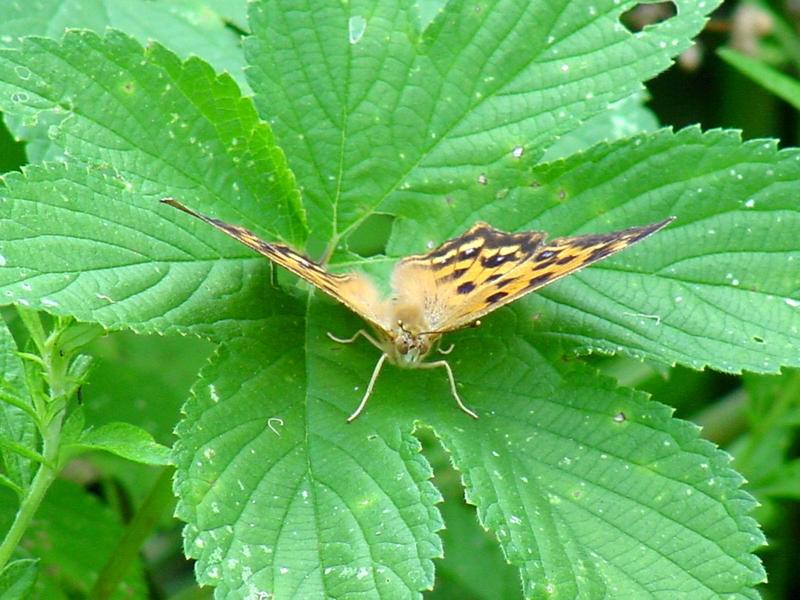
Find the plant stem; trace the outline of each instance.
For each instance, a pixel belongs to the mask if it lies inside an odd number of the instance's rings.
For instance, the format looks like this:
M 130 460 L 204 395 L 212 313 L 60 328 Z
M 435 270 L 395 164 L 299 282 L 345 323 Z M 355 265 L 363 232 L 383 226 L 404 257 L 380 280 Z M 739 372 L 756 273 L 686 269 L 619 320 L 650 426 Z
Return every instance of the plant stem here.
M 800 394 L 800 373 L 795 372 L 791 375 L 786 375 L 786 380 L 777 396 L 770 405 L 769 409 L 754 425 L 745 447 L 736 458 L 736 469 L 746 473 L 751 466 L 750 463 L 763 443 L 767 435 L 781 426 L 781 422 L 792 407 L 797 402 L 798 394 Z
M 42 340 L 44 335 L 40 320 L 36 313 L 21 311 L 25 323 L 34 339 L 41 354 L 42 375 L 49 386 L 49 401 L 47 405 L 36 404 L 36 411 L 40 417 L 41 427 L 43 461 L 40 465 L 27 493 L 22 499 L 13 523 L 5 538 L 0 545 L 0 572 L 4 568 L 25 533 L 51 485 L 59 473 L 60 467 L 59 461 L 61 430 L 65 414 L 67 371 L 69 359 L 60 352 L 57 341 L 60 330 L 53 331 L 46 340 Z
M 22 500 L 12 525 L 0 547 L 0 572 L 4 568 L 28 528 L 33 517 L 37 511 L 48 489 L 58 474 L 58 468 L 56 464 L 63 412 L 58 417 L 53 419 L 47 428 L 43 443 L 43 454 L 45 461 L 41 463 L 27 494 Z
M 174 469 L 170 467 L 165 467 L 151 489 L 147 497 L 127 527 L 113 552 L 109 555 L 109 559 L 99 574 L 88 597 L 92 600 L 102 600 L 111 596 L 125 576 L 138 553 L 144 541 L 150 534 L 160 519 L 166 509 L 172 506 L 174 499 L 174 495 L 172 491 L 172 476 Z

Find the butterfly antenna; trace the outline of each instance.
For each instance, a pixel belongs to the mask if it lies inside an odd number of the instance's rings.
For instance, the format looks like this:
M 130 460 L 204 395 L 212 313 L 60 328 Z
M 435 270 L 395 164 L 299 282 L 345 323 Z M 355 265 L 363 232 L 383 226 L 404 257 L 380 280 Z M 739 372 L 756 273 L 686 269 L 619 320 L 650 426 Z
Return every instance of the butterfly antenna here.
M 424 331 L 419 333 L 418 335 L 441 335 L 450 331 L 451 330 L 441 330 L 437 331 Z M 473 328 L 477 327 L 481 325 L 481 320 L 477 320 L 470 324 L 465 327 Z M 402 329 L 402 324 L 401 327 Z

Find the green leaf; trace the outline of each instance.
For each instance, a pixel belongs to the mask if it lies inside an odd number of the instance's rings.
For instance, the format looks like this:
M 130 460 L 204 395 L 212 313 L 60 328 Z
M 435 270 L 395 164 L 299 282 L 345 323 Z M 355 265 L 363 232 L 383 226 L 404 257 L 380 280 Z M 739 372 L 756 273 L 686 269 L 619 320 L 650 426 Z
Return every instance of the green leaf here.
M 85 346 L 105 333 L 104 329 L 92 323 L 73 323 L 60 334 L 58 341 L 59 348 L 64 352 L 72 354 L 80 350 Z
M 182 57 L 201 55 L 219 71 L 226 71 L 246 90 L 247 85 L 244 75 L 244 59 L 239 37 L 226 26 L 225 19 L 209 3 L 186 0 L 166 2 L 142 2 L 138 0 L 95 0 L 88 2 L 77 0 L 35 0 L 25 5 L 7 1 L 3 6 L 3 21 L 0 25 L 0 46 L 16 46 L 23 36 L 37 35 L 60 38 L 67 29 L 89 29 L 101 34 L 108 28 L 116 28 L 127 32 L 144 45 L 155 39 Z M 60 159 L 64 150 L 49 139 L 48 129 L 60 123 L 64 116 L 29 120 L 6 115 L 6 121 L 17 138 L 27 140 L 27 153 L 31 162 Z
M 548 162 L 567 157 L 574 153 L 587 149 L 599 142 L 618 140 L 641 133 L 656 131 L 659 127 L 658 121 L 654 113 L 643 105 L 642 94 L 635 94 L 630 97 L 614 103 L 607 110 L 592 117 L 576 129 L 562 136 L 547 148 L 541 160 Z
M 83 431 L 78 440 L 67 446 L 68 450 L 102 450 L 139 463 L 153 465 L 165 465 L 170 464 L 170 449 L 156 442 L 150 433 L 130 423 L 120 422 L 106 424 L 98 428 Z
M 9 478 L 1 473 L 0 474 L 0 485 L 7 489 L 12 491 L 17 495 L 19 499 L 24 493 L 24 491 L 21 486 L 20 486 Z
M 36 580 L 38 567 L 37 566 L 38 561 L 34 559 L 21 559 L 8 563 L 0 573 L 0 600 L 26 600 L 31 597 L 31 593 Z
M 306 329 L 300 324 L 278 331 L 261 329 L 226 345 L 204 372 L 178 434 L 176 488 L 181 499 L 177 515 L 186 520 L 188 553 L 197 559 L 200 582 L 217 585 L 222 595 L 245 584 L 252 591 L 270 591 L 279 596 L 340 596 L 356 592 L 397 597 L 430 586 L 426 558 L 436 555 L 439 520 L 431 503 L 437 498 L 426 482 L 427 470 L 410 438 L 416 420 L 430 422 L 464 476 L 469 501 L 477 505 L 482 523 L 496 534 L 513 564 L 521 569 L 527 596 L 569 598 L 643 595 L 670 598 L 677 588 L 690 597 L 740 593 L 764 579 L 763 571 L 751 551 L 764 541 L 754 522 L 745 515 L 755 502 L 738 488 L 743 479 L 728 467 L 729 457 L 697 437 L 698 427 L 670 419 L 669 410 L 627 390 L 617 389 L 586 369 L 549 362 L 536 348 L 534 339 L 521 338 L 512 312 L 487 322 L 485 330 L 459 333 L 451 359 L 464 400 L 482 416 L 475 422 L 456 410 L 443 373 L 385 368 L 365 414 L 349 426 L 344 421 L 358 401 L 377 355 L 366 343 L 342 348 L 326 338 L 326 330 L 339 334 L 359 326 L 355 318 L 314 301 Z
M 42 463 L 45 459 L 34 450 L 30 449 L 27 445 L 4 438 L 0 438 L 0 447 L 4 454 L 9 453 L 13 453 L 30 461 Z
M 743 588 L 765 577 L 757 559 L 748 553 L 764 540 L 753 521 L 743 515 L 755 504 L 749 495 L 737 489 L 743 480 L 728 465 L 731 458 L 699 438 L 697 426 L 670 418 L 671 410 L 629 390 L 620 389 L 577 364 L 550 363 L 529 339 L 514 337 L 520 327 L 510 319 L 493 330 L 493 338 L 470 336 L 461 342 L 461 360 L 454 359 L 466 397 L 481 415 L 490 414 L 484 422 L 457 421 L 438 411 L 433 426 L 464 476 L 469 501 L 477 504 L 482 522 L 496 533 L 510 560 L 522 568 L 526 596 L 576 598 L 615 597 L 712 597 L 730 593 L 757 597 Z
M 540 229 L 555 235 L 609 231 L 629 225 L 649 223 L 674 214 L 677 220 L 666 230 L 612 258 L 539 291 L 514 306 L 525 321 L 532 321 L 542 347 L 549 345 L 575 351 L 625 352 L 631 355 L 700 368 L 707 366 L 728 372 L 776 373 L 781 365 L 800 365 L 800 290 L 789 266 L 800 258 L 795 236 L 800 220 L 793 184 L 800 176 L 797 150 L 777 151 L 775 142 L 760 140 L 742 144 L 736 132 L 715 131 L 704 134 L 694 127 L 675 134 L 668 130 L 609 145 L 602 144 L 566 160 L 539 167 L 514 181 L 505 178 L 489 184 L 471 203 L 452 203 L 449 214 L 414 204 L 404 210 L 390 245 L 391 254 L 419 253 L 426 245 L 412 234 L 420 228 L 445 231 L 434 243 L 463 231 L 465 225 L 481 218 L 509 231 Z
M 15 201 L 5 203 L 3 218 L 12 220 L 5 235 L 4 258 L 7 266 L 0 279 L 17 282 L 5 295 L 47 311 L 73 315 L 111 327 L 125 326 L 160 332 L 194 323 L 209 332 L 217 321 L 234 327 L 237 319 L 257 318 L 250 308 L 237 314 L 236 306 L 252 305 L 256 297 L 265 295 L 261 283 L 251 277 L 265 270 L 264 264 L 231 240 L 218 239 L 212 246 L 195 238 L 196 223 L 188 223 L 184 241 L 176 239 L 172 228 L 164 230 L 165 221 L 188 222 L 172 208 L 158 204 L 158 199 L 171 193 L 187 195 L 187 188 L 228 205 L 235 196 L 238 210 L 250 203 L 255 215 L 262 196 L 270 197 L 270 210 L 259 218 L 261 225 L 251 225 L 268 236 L 296 240 L 305 237 L 297 193 L 281 152 L 272 145 L 269 130 L 257 118 L 249 101 L 242 99 L 232 81 L 224 76 L 216 77 L 197 59 L 181 64 L 157 45 L 146 52 L 118 33 L 103 41 L 89 33 L 72 33 L 60 47 L 46 40 L 32 41 L 22 49 L 0 53 L 0 72 L 24 86 L 12 94 L 18 101 L 21 95 L 48 111 L 54 97 L 70 93 L 71 118 L 64 121 L 56 136 L 68 151 L 89 161 L 110 161 L 117 168 L 52 166 L 7 176 L 0 194 Z M 238 278 L 220 264 L 215 269 L 192 258 L 203 247 L 207 258 L 246 257 Z M 174 284 L 176 274 L 188 287 L 178 296 L 164 292 Z M 115 116 L 145 112 L 149 117 L 135 125 Z M 123 82 L 119 77 L 120 63 L 127 65 Z M 7 109 L 29 110 L 13 101 Z M 97 66 L 105 75 L 88 75 Z M 72 61 L 73 70 L 57 67 Z M 241 286 L 241 277 L 253 284 Z M 206 282 L 198 286 L 198 273 Z M 38 216 L 30 210 L 35 201 Z
M 2 375 L 0 395 L 0 457 L 2 457 L 3 472 L 16 489 L 26 489 L 33 479 L 35 465 L 31 461 L 32 455 L 37 455 L 38 439 L 35 426 L 31 417 L 32 403 L 25 382 L 24 366 L 16 353 L 17 349 L 16 344 L 4 320 L 0 319 L 0 371 Z M 7 401 L 9 395 L 15 399 L 14 405 Z
M 114 550 L 123 529 L 118 516 L 107 506 L 75 484 L 57 479 L 50 488 L 21 544 L 28 553 L 39 558 L 39 575 L 32 598 L 53 599 L 85 597 L 110 553 Z M 127 575 L 111 597 L 115 600 L 134 600 L 147 598 L 147 588 L 139 559 L 132 561 Z M 0 523 L 13 518 L 13 507 L 0 501 Z
M 3 259 L 7 265 L 0 272 L 0 292 L 5 300 L 46 311 L 72 315 L 82 321 L 95 321 L 109 329 L 128 327 L 141 332 L 191 331 L 211 337 L 227 330 L 234 333 L 243 321 L 268 319 L 286 310 L 281 301 L 282 294 L 267 284 L 268 265 L 244 247 L 221 236 L 205 240 L 200 227 L 171 208 L 129 192 L 119 181 L 93 169 L 63 165 L 50 165 L 45 168 L 29 168 L 24 175 L 9 174 L 0 185 L 0 218 L 4 227 Z M 169 224 L 180 221 L 180 228 Z
M 441 533 L 444 549 L 444 558 L 436 561 L 436 581 L 434 590 L 425 596 L 433 600 L 448 600 L 452 598 L 466 598 L 492 600 L 499 598 L 506 600 L 522 598 L 522 591 L 516 569 L 507 563 L 493 536 L 479 525 L 475 508 L 466 504 L 459 474 L 453 467 L 448 456 L 440 444 L 425 444 L 427 437 L 424 432 L 419 432 L 422 436 L 426 457 L 430 458 L 435 474 L 434 482 L 443 494 L 444 501 L 439 507 L 447 527 Z
M 326 352 L 310 365 L 304 346 L 313 354 L 332 344 L 316 327 L 308 343 L 303 322 L 288 320 L 280 326 L 255 327 L 221 347 L 195 387 L 193 399 L 185 407 L 187 417 L 178 427 L 176 490 L 181 499 L 176 514 L 188 523 L 185 533 L 187 554 L 198 559 L 198 582 L 217 586 L 221 598 L 238 590 L 255 597 L 261 591 L 288 598 L 342 597 L 353 593 L 394 598 L 410 596 L 433 585 L 433 558 L 441 554 L 441 543 L 435 532 L 443 525 L 434 505 L 440 497 L 428 480 L 431 473 L 408 426 L 395 419 L 383 430 L 345 426 L 343 407 L 353 407 L 355 387 L 340 376 L 327 377 L 329 370 L 340 370 Z M 321 318 L 331 319 L 331 311 L 324 311 Z
M 241 92 L 229 75 L 216 76 L 206 63 L 194 58 L 182 63 L 162 46 L 153 45 L 144 50 L 132 39 L 118 32 L 110 32 L 104 39 L 88 31 L 70 31 L 60 44 L 44 38 L 28 38 L 19 49 L 0 50 L 0 110 L 32 120 L 51 112 L 66 118 L 51 132 L 52 139 L 70 155 L 99 169 L 98 178 L 112 178 L 143 210 L 169 212 L 169 207 L 156 208 L 156 202 L 167 194 L 214 203 L 219 211 L 225 205 L 240 219 L 246 206 L 256 215 L 267 197 L 273 210 L 254 227 L 272 237 L 298 242 L 305 238 L 303 216 L 294 182 L 281 151 L 274 147 L 270 130 L 256 116 L 251 100 L 241 98 Z M 81 210 L 92 197 L 87 193 L 50 198 L 71 211 Z M 150 225 L 157 228 L 164 221 L 152 215 Z M 113 222 L 116 227 L 125 226 L 124 220 Z M 106 240 L 104 251 L 114 250 Z
M 76 443 L 84 432 L 85 424 L 85 418 L 83 406 L 77 405 L 67 416 L 63 423 L 61 430 L 60 442 L 63 447 Z
M 251 3 L 250 21 L 253 33 L 244 46 L 251 68 L 246 71 L 262 114 L 268 117 L 303 187 L 311 227 L 317 238 L 337 241 L 374 211 L 390 211 L 407 202 L 439 202 L 444 195 L 465 196 L 482 170 L 505 170 L 516 146 L 525 149 L 524 165 L 534 164 L 558 135 L 572 130 L 584 120 L 642 88 L 640 83 L 664 69 L 698 31 L 716 3 L 681 2 L 677 16 L 634 35 L 621 26 L 619 16 L 637 3 L 632 1 L 600 5 L 560 0 L 465 2 L 448 2 L 427 29 L 420 31 L 416 10 L 401 2 L 290 1 Z
M 417 12 L 390 4 L 253 4 L 252 81 L 263 116 L 271 120 L 297 174 L 315 234 L 307 247 L 316 255 L 323 244 L 353 266 L 387 270 L 388 260 L 364 261 L 347 252 L 345 235 L 378 210 L 396 218 L 389 257 L 422 251 L 484 218 L 505 229 L 545 229 L 555 235 L 597 232 L 678 216 L 675 225 L 632 249 L 486 319 L 483 328 L 455 333 L 451 363 L 465 401 L 482 415 L 475 423 L 456 410 L 443 372 L 384 368 L 365 414 L 350 426 L 343 422 L 360 398 L 379 355 L 363 341 L 343 348 L 325 335 L 348 336 L 364 324 L 352 314 L 296 287 L 270 287 L 267 263 L 218 233 L 156 203 L 159 196 L 193 188 L 192 206 L 275 238 L 303 244 L 306 236 L 295 183 L 269 132 L 226 77 L 216 78 L 195 59 L 181 64 L 158 46 L 144 51 L 125 37 L 72 34 L 61 45 L 40 39 L 0 57 L 0 104 L 29 117 L 57 108 L 71 112 L 53 135 L 69 152 L 71 164 L 36 168 L 6 178 L 1 204 L 7 268 L 0 270 L 0 297 L 117 328 L 213 336 L 221 345 L 193 391 L 175 450 L 178 515 L 186 521 L 186 553 L 197 559 L 198 579 L 225 595 L 416 597 L 433 583 L 433 559 L 441 554 L 439 499 L 414 433 L 419 422 L 429 423 L 453 457 L 483 524 L 496 535 L 532 598 L 751 596 L 765 573 L 752 553 L 764 540 L 749 514 L 754 504 L 724 454 L 698 439 L 696 427 L 671 419 L 667 409 L 576 364 L 560 362 L 562 352 L 623 351 L 665 362 L 770 370 L 796 360 L 797 291 L 783 266 L 796 255 L 795 155 L 725 133 L 662 132 L 591 149 L 564 161 L 533 167 L 557 137 L 634 92 L 688 42 L 711 5 L 686 1 L 676 17 L 633 36 L 616 21 L 634 2 L 600 8 L 584 3 L 452 3 L 421 33 Z M 173 140 L 163 131 L 173 115 L 196 128 Z M 249 146 L 229 129 L 255 132 Z
M 721 58 L 741 73 L 796 108 L 800 111 L 800 82 L 780 72 L 761 61 L 727 48 L 721 48 L 717 51 Z

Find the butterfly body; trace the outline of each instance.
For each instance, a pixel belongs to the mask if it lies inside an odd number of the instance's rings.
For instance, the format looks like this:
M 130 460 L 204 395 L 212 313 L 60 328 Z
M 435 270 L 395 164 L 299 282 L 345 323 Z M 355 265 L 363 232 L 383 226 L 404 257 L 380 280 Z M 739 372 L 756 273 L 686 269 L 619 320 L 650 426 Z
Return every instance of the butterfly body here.
M 478 416 L 460 401 L 451 367 L 445 360 L 425 362 L 443 334 L 475 323 L 482 316 L 580 269 L 610 256 L 651 235 L 669 224 L 673 217 L 648 225 L 601 234 L 594 234 L 548 239 L 543 231 L 508 233 L 481 222 L 476 224 L 463 234 L 445 242 L 428 253 L 406 257 L 397 263 L 392 273 L 390 298 L 383 298 L 372 280 L 360 273 L 334 274 L 284 244 L 266 242 L 248 230 L 193 211 L 171 197 L 162 201 L 206 222 L 257 251 L 347 306 L 371 325 L 378 339 L 362 330 L 346 341 L 329 335 L 334 341 L 350 343 L 361 335 L 382 352 L 360 404 L 347 422 L 354 420 L 363 409 L 385 360 L 404 368 L 444 368 L 447 372 L 452 393 L 460 408 L 472 417 Z

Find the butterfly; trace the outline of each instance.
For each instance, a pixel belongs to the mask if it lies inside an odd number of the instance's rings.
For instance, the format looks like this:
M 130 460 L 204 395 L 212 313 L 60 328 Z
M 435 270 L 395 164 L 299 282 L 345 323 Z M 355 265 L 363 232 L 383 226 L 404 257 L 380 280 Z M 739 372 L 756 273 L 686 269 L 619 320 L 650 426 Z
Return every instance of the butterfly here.
M 377 337 L 362 329 L 346 340 L 327 334 L 338 343 L 351 343 L 361 336 L 381 351 L 365 392 L 357 408 L 347 419 L 348 424 L 357 418 L 364 409 L 385 361 L 406 368 L 445 368 L 452 394 L 459 408 L 476 420 L 479 416 L 463 403 L 458 393 L 452 369 L 446 360 L 423 361 L 435 349 L 446 355 L 453 349 L 442 350 L 439 346 L 442 334 L 479 323 L 481 317 L 567 275 L 619 252 L 662 229 L 675 219 L 670 217 L 648 225 L 605 233 L 547 239 L 547 234 L 540 231 L 507 233 L 480 221 L 463 234 L 444 243 L 427 253 L 409 256 L 396 263 L 391 278 L 391 297 L 384 299 L 372 279 L 359 272 L 335 274 L 284 244 L 264 241 L 248 230 L 194 211 L 173 198 L 166 198 L 161 201 L 207 223 L 243 243 L 342 303 L 370 324 Z

